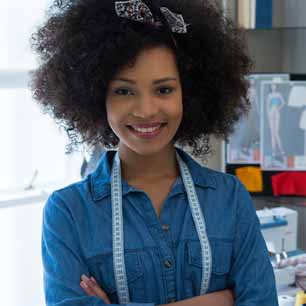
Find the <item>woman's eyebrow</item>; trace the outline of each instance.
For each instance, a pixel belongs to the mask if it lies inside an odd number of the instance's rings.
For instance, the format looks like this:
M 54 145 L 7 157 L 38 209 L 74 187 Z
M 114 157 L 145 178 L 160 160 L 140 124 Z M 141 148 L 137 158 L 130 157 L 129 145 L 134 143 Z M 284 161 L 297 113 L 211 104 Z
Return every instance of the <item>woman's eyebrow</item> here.
M 165 78 L 154 80 L 153 84 L 158 84 L 168 81 L 175 81 L 178 79 L 174 77 L 165 77 Z M 127 82 L 132 84 L 136 84 L 137 82 L 133 80 L 124 78 L 116 78 L 112 80 L 115 81 L 120 81 Z

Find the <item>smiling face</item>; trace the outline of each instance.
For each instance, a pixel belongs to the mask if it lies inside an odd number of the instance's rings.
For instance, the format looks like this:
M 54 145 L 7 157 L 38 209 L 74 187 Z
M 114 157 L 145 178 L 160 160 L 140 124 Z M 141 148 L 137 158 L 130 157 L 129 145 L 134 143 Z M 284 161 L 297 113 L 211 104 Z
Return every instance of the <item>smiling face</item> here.
M 157 48 L 148 49 L 140 53 L 132 67 L 125 68 L 118 73 L 110 83 L 106 98 L 106 108 L 108 121 L 110 126 L 119 139 L 119 149 L 132 151 L 140 155 L 150 155 L 173 147 L 173 138 L 181 122 L 183 113 L 182 96 L 182 90 L 174 53 L 170 49 L 163 47 L 155 47 Z

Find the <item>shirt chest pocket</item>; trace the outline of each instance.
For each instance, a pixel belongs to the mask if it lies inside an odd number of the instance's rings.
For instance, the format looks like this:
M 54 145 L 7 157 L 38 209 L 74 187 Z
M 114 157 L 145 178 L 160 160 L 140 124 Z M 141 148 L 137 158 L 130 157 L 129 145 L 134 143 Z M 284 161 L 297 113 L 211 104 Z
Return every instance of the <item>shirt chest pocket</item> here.
M 208 292 L 212 292 L 220 290 L 227 288 L 227 280 L 231 265 L 232 247 L 232 243 L 228 242 L 218 239 L 211 239 L 210 243 L 212 258 L 212 270 Z M 185 270 L 185 275 L 187 282 L 188 286 L 191 287 L 188 291 L 192 291 L 188 294 L 198 295 L 200 294 L 200 290 L 202 275 L 202 265 L 201 246 L 199 241 L 187 241 L 187 266 Z
M 130 297 L 130 301 L 137 302 L 143 302 L 145 296 L 144 279 L 144 274 L 143 267 L 141 261 L 140 254 L 137 252 L 129 252 L 125 254 L 125 264 L 127 281 L 129 292 Z M 106 254 L 108 255 L 103 255 L 96 258 L 95 267 L 95 273 L 103 290 L 106 292 L 112 303 L 119 304 L 116 285 L 114 271 L 113 258 L 112 254 Z

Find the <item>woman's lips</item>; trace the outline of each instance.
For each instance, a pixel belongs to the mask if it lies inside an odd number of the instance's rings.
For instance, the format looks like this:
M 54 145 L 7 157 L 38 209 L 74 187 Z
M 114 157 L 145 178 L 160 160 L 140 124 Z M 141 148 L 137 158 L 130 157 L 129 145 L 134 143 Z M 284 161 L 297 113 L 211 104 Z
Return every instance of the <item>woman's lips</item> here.
M 153 128 L 157 126 L 159 126 L 163 123 L 159 122 L 153 122 L 155 123 L 151 123 L 135 124 L 128 125 L 136 128 Z
M 140 125 L 129 125 L 128 127 L 131 132 L 138 137 L 144 139 L 150 139 L 155 137 L 159 135 L 166 124 L 167 123 L 160 123 L 155 125 L 149 124 L 149 127 L 147 123 L 145 126 L 147 127 L 144 127 L 144 124 Z

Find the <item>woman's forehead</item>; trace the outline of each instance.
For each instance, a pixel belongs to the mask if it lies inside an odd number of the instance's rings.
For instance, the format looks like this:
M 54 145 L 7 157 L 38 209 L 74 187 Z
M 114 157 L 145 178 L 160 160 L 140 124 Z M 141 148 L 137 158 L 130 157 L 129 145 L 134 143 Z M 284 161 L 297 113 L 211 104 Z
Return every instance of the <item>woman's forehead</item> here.
M 123 69 L 119 70 L 115 78 L 134 78 L 141 77 L 141 76 L 150 78 L 159 79 L 169 77 L 177 77 L 178 73 L 177 65 L 173 51 L 167 48 L 159 47 L 155 47 L 157 48 L 147 49 L 141 52 L 136 58 L 133 63 L 126 66 Z

